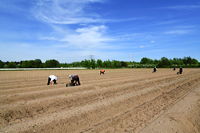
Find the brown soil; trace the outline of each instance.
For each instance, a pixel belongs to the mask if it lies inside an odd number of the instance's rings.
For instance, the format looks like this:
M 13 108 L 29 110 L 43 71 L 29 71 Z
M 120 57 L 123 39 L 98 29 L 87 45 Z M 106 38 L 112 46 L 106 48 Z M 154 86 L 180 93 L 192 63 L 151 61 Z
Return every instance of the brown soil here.
M 39 132 L 47 133 L 52 132 L 56 133 L 89 132 L 121 132 L 129 132 L 160 133 L 164 131 L 167 133 L 181 132 L 185 133 L 200 132 L 200 69 L 184 69 L 183 75 L 176 75 L 176 72 L 171 69 L 159 69 L 157 73 L 152 73 L 152 69 L 117 69 L 113 70 L 106 70 L 105 75 L 99 75 L 99 70 L 62 70 L 28 71 L 0 71 L 0 132 L 7 132 L 11 133 L 24 132 L 24 133 Z M 64 87 L 68 80 L 67 78 L 69 74 L 79 74 L 82 86 L 72 87 Z M 53 86 L 47 86 L 47 77 L 51 74 L 58 75 L 58 84 Z

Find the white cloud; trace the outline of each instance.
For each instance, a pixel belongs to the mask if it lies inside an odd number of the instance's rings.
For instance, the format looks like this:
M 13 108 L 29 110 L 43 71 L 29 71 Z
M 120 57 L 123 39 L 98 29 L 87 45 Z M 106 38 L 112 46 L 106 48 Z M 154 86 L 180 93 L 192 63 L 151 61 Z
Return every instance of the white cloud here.
M 76 34 L 66 36 L 62 41 L 65 41 L 69 43 L 70 44 L 72 44 L 79 47 L 90 48 L 96 47 L 104 45 L 104 43 L 112 40 L 112 39 L 103 35 L 106 29 L 107 28 L 103 25 L 99 25 L 101 26 L 96 26 L 81 28 L 76 29 Z
M 177 25 L 169 27 L 170 30 L 168 30 L 162 33 L 165 33 L 163 34 L 175 35 L 179 35 L 190 34 L 196 32 L 196 26 L 194 25 Z
M 174 20 L 169 20 L 161 21 L 155 24 L 158 25 L 168 25 L 180 23 L 183 21 L 179 19 L 178 21 L 178 19 L 176 20 L 172 19 Z
M 164 34 L 178 35 L 181 35 L 191 33 L 191 30 L 172 30 L 164 32 Z
M 83 49 L 87 50 L 92 48 L 96 49 L 100 47 L 108 48 L 113 46 L 108 45 L 109 42 L 114 40 L 114 39 L 106 34 L 107 28 L 105 25 L 99 24 L 104 22 L 105 21 L 112 21 L 110 20 L 105 20 L 100 18 L 100 16 L 94 13 L 90 13 L 92 12 L 87 10 L 91 8 L 90 7 L 89 4 L 94 3 L 101 3 L 105 1 L 106 0 L 38 0 L 37 4 L 35 7 L 33 12 L 37 19 L 44 22 L 48 24 L 52 27 L 54 31 L 50 34 L 39 37 L 40 40 L 45 40 L 58 41 L 57 46 L 55 47 L 70 48 L 79 49 Z M 72 28 L 70 24 L 75 24 L 75 27 Z M 60 25 L 57 24 L 65 24 L 65 28 Z M 93 24 L 97 22 L 99 23 L 97 24 Z
M 115 50 L 120 51 L 126 45 L 118 45 L 117 40 L 121 40 L 115 36 L 108 35 L 107 32 L 108 28 L 104 23 L 113 23 L 131 21 L 144 19 L 146 18 L 135 18 L 113 19 L 107 19 L 101 18 L 101 16 L 92 11 L 94 9 L 90 7 L 90 3 L 101 3 L 106 1 L 104 0 L 37 0 L 37 5 L 32 9 L 33 13 L 38 20 L 44 22 L 48 24 L 53 28 L 53 32 L 42 36 L 38 39 L 42 40 L 54 41 L 56 45 L 50 46 L 56 49 L 66 49 L 67 53 L 75 53 L 76 56 L 91 55 L 91 54 L 100 56 L 102 53 L 106 53 L 105 56 L 110 52 Z M 136 47 L 139 48 L 139 46 Z M 69 55 L 75 55 L 71 54 Z
M 180 5 L 174 6 L 166 7 L 166 9 L 177 9 L 175 10 L 184 9 L 188 9 L 186 10 L 195 9 L 200 9 L 200 5 L 196 4 L 198 5 Z
M 45 37 L 43 36 L 38 38 L 41 40 L 47 40 L 55 41 L 59 40 L 55 37 Z
M 109 35 L 105 35 L 106 33 L 107 27 L 104 25 L 97 25 L 95 26 L 90 26 L 86 27 L 78 28 L 74 30 L 68 31 L 65 32 L 67 33 L 62 32 L 63 36 L 63 37 L 58 38 L 54 37 L 42 37 L 39 39 L 48 40 L 52 40 L 60 42 L 62 42 L 62 45 L 58 45 L 57 47 L 71 47 L 81 49 L 101 48 L 103 47 L 106 48 L 110 47 L 107 43 L 115 40 L 113 38 L 108 36 Z
M 131 17 L 133 18 L 129 18 L 117 19 L 102 19 L 98 20 L 101 22 L 108 23 L 115 23 L 126 22 L 131 21 L 142 20 L 146 19 L 145 20 L 149 18 L 147 17 Z
M 38 0 L 35 7 L 32 10 L 36 18 L 43 21 L 48 23 L 61 24 L 69 24 L 88 23 L 93 23 L 99 21 L 99 17 L 97 14 L 89 12 L 86 12 L 85 8 L 88 7 L 90 3 L 101 3 L 105 1 L 103 0 Z
M 101 16 L 99 14 L 95 13 L 95 9 L 90 6 L 90 4 L 95 3 L 103 3 L 108 0 L 37 0 L 37 2 L 35 6 L 32 10 L 32 11 L 34 15 L 37 19 L 47 23 L 58 24 L 78 24 L 97 23 L 111 23 L 116 22 L 114 23 L 122 22 L 133 21 L 137 20 L 146 19 L 146 17 L 136 17 L 120 19 L 109 19 L 101 18 Z
M 145 48 L 145 46 L 144 45 L 140 45 L 139 48 Z

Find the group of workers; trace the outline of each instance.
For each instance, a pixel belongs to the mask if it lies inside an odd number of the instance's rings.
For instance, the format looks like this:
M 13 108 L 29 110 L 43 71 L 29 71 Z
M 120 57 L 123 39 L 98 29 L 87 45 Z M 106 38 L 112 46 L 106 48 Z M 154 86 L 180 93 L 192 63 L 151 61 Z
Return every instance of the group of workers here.
M 182 74 L 183 73 L 183 69 L 184 68 L 180 67 L 178 72 L 176 73 L 178 74 Z M 154 66 L 152 74 L 153 72 L 154 74 L 157 70 L 156 66 L 155 68 Z M 176 67 L 174 67 L 173 69 L 175 72 L 176 68 Z
M 66 84 L 66 87 L 71 86 L 77 86 L 81 85 L 79 77 L 77 74 L 72 74 L 74 75 L 69 75 L 68 78 L 72 81 L 68 84 Z M 54 75 L 50 75 L 48 78 L 47 85 L 50 85 L 57 84 L 57 78 L 58 80 L 57 76 Z M 100 71 L 100 75 L 105 73 L 105 70 L 103 69 L 101 70 Z
M 76 86 L 81 85 L 80 80 L 78 75 L 69 75 L 69 79 L 71 80 L 70 85 L 71 86 Z M 47 86 L 48 85 L 58 84 L 57 83 L 57 78 L 58 80 L 57 76 L 53 75 L 50 75 L 48 78 Z
M 72 81 L 68 84 L 66 84 L 67 88 L 69 86 L 77 86 L 81 85 L 79 77 L 77 74 L 72 74 L 74 75 L 69 75 L 68 78 Z M 54 75 L 50 75 L 48 78 L 47 86 L 48 85 L 50 85 L 57 84 L 57 80 L 58 78 Z M 182 74 L 183 73 L 183 69 L 184 68 L 180 67 L 178 72 L 176 73 L 178 74 Z M 100 71 L 100 75 L 105 73 L 105 70 L 103 69 L 101 70 Z M 153 72 L 154 74 L 157 70 L 156 66 L 155 68 L 154 66 L 152 74 Z M 175 71 L 176 69 L 174 66 L 173 70 Z

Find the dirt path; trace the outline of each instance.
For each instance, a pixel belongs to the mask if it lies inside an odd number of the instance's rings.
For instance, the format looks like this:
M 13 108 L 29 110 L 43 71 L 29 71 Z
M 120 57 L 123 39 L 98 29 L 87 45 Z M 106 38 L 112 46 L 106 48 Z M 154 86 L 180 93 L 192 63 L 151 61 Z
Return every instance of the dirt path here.
M 58 74 L 60 80 L 58 85 L 54 86 L 46 86 L 46 75 L 52 72 L 44 71 L 36 71 L 41 75 L 40 80 L 35 80 L 33 76 L 38 75 L 34 72 L 26 72 L 25 76 L 29 75 L 29 78 L 23 76 L 23 72 L 17 72 L 19 78 L 15 80 L 10 72 L 8 72 L 7 78 L 8 79 L 0 82 L 5 83 L 0 88 L 0 132 L 58 132 L 138 132 L 151 122 L 153 120 L 159 117 L 164 112 L 170 108 L 194 89 L 200 84 L 200 69 L 189 69 L 185 70 L 183 75 L 176 75 L 175 72 L 169 69 L 162 69 L 155 73 L 151 73 L 150 69 L 123 69 L 119 70 L 108 70 L 105 75 L 100 76 L 97 70 L 95 71 L 63 71 L 62 73 L 58 71 L 53 72 Z M 80 73 L 82 86 L 65 88 L 64 86 L 67 79 L 65 73 Z M 18 82 L 24 82 L 16 88 Z M 8 74 L 13 82 L 10 82 Z M 30 79 L 25 82 L 24 79 Z M 38 84 L 35 87 L 34 84 Z

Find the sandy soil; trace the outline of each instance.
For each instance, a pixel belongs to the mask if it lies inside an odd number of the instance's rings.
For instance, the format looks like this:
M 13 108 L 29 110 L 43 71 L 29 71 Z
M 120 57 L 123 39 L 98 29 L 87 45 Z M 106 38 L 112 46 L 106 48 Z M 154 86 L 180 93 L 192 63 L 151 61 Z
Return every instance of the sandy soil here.
M 179 101 L 171 108 L 165 112 L 142 130 L 141 133 L 199 133 L 200 131 L 200 88 L 196 88 L 189 94 Z
M 161 69 L 156 73 L 152 73 L 152 69 L 116 69 L 114 70 L 106 70 L 106 75 L 99 75 L 99 70 L 55 70 L 33 71 L 0 71 L 0 132 L 19 133 L 29 133 L 40 132 L 47 133 L 52 132 L 57 133 L 100 132 L 104 133 L 139 132 L 145 132 L 160 133 L 164 130 L 167 133 L 194 133 L 200 132 L 200 69 L 184 69 L 183 75 L 176 75 L 176 72 L 171 69 Z M 77 87 L 64 87 L 68 80 L 68 74 L 79 74 L 82 85 Z M 53 86 L 47 86 L 47 77 L 51 74 L 58 75 L 58 84 Z

